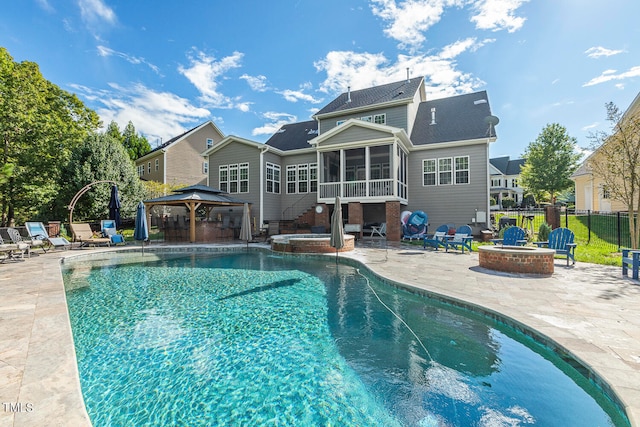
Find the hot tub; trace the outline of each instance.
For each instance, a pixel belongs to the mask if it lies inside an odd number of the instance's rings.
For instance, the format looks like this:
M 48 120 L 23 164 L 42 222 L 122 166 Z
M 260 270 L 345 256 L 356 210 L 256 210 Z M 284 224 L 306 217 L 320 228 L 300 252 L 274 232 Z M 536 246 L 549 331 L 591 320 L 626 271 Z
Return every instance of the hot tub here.
M 271 250 L 279 252 L 302 253 L 335 253 L 336 249 L 330 245 L 330 234 L 284 234 L 272 236 L 271 245 Z M 338 252 L 353 251 L 355 239 L 353 235 L 344 234 L 345 243 L 343 247 Z

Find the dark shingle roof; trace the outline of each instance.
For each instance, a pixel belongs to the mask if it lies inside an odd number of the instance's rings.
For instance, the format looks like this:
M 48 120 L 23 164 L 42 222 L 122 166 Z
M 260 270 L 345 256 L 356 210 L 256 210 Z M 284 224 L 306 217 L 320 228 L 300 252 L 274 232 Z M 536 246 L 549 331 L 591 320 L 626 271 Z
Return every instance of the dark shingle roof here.
M 295 150 L 296 149 L 310 148 L 310 145 L 306 142 L 318 136 L 318 123 L 314 120 L 301 122 L 283 125 L 277 132 L 270 137 L 266 144 L 283 151 Z
M 365 89 L 351 91 L 343 93 L 336 98 L 316 113 L 316 116 L 332 113 L 339 112 L 362 107 L 372 106 L 384 103 L 401 100 L 412 100 L 424 77 L 417 77 L 409 80 L 405 80 Z M 351 101 L 347 102 L 349 97 Z
M 460 141 L 492 137 L 496 136 L 494 128 L 489 136 L 489 125 L 486 119 L 491 113 L 486 90 L 473 93 L 432 100 L 420 103 L 411 136 L 412 141 L 414 145 L 421 145 L 453 141 Z M 435 124 L 431 124 L 432 120 L 432 108 L 435 108 Z
M 189 130 L 188 130 L 183 133 L 168 140 L 150 151 L 149 153 L 145 154 L 145 156 L 149 154 L 165 148 L 172 144 L 174 142 L 180 139 L 187 134 L 193 131 L 199 127 L 203 125 L 201 124 Z
M 504 156 L 502 157 L 494 158 L 490 159 L 490 163 L 499 170 L 502 174 L 507 175 L 516 175 L 520 174 L 521 168 L 525 163 L 526 159 L 520 159 L 510 160 L 510 156 Z

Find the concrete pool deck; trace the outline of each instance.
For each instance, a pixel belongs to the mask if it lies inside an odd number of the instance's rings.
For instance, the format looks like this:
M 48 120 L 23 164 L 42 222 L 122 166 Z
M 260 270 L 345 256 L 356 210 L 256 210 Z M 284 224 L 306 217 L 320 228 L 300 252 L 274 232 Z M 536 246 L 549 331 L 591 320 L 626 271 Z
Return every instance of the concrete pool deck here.
M 550 277 L 519 276 L 489 271 L 478 267 L 478 254 L 424 250 L 419 246 L 393 245 L 376 240 L 357 244 L 355 251 L 338 255 L 364 262 L 372 271 L 386 278 L 450 298 L 486 308 L 490 312 L 496 312 L 534 330 L 571 352 L 574 357 L 586 364 L 612 388 L 624 406 L 632 426 L 640 426 L 640 286 L 640 282 L 622 276 L 621 267 L 610 267 L 577 262 L 573 267 L 566 267 L 566 260 L 555 260 L 555 273 Z M 33 256 L 23 262 L 5 262 L 0 268 L 0 426 L 89 426 L 90 422 L 82 401 L 72 338 L 64 293 L 60 263 L 63 257 L 127 249 L 116 247 L 51 252 Z M 266 244 L 250 244 L 256 247 L 268 249 Z

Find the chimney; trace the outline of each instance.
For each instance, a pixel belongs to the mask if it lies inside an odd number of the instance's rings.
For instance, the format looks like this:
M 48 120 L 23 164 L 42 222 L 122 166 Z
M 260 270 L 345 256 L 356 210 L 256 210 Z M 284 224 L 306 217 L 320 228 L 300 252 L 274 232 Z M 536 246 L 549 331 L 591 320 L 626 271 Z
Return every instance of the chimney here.
M 350 86 L 348 86 L 348 90 L 347 94 L 348 98 L 347 99 L 347 103 L 350 103 L 351 101 L 350 90 Z
M 436 123 L 436 109 L 437 108 L 433 107 L 431 109 L 431 121 L 430 125 L 435 125 Z
M 407 83 L 411 82 L 410 81 L 410 78 L 409 67 L 406 68 L 407 76 Z

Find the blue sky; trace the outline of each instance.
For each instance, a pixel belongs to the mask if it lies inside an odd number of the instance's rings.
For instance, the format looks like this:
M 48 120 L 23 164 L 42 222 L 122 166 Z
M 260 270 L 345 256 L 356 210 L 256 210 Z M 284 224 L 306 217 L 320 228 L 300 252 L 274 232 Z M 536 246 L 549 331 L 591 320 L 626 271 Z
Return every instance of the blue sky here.
M 518 158 L 548 123 L 561 123 L 583 148 L 588 146 L 590 132 L 607 129 L 604 103 L 612 101 L 624 111 L 640 90 L 640 0 L 591 0 L 346 0 L 210 1 L 120 0 L 20 0 L 4 2 L 0 16 L 0 46 L 6 47 L 15 60 L 38 62 L 45 78 L 80 97 L 85 104 L 99 113 L 105 125 L 114 120 L 123 128 L 130 119 L 138 131 L 148 137 L 152 146 L 210 119 L 226 134 L 263 142 L 284 123 L 309 120 L 312 114 L 350 86 L 353 90 L 405 79 L 407 67 L 412 77 L 424 75 L 429 99 L 487 89 L 493 114 L 499 117 L 497 142 L 491 144 L 490 155 Z

